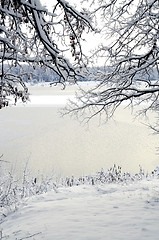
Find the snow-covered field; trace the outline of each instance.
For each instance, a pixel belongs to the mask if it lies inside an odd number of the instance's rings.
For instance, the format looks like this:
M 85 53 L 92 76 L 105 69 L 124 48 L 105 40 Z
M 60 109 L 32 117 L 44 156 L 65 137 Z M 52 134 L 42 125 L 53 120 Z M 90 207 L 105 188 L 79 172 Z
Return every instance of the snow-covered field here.
M 8 215 L 1 224 L 2 239 L 20 240 L 21 239 L 44 240 L 118 240 L 159 240 L 159 179 L 154 179 L 152 180 L 144 180 L 126 184 L 114 184 L 96 185 L 92 186 L 86 185 L 75 186 L 67 189 L 66 187 L 57 189 L 57 192 L 51 191 L 41 195 L 26 199 L 18 210 Z
M 53 87 L 37 85 L 39 86 L 30 86 L 30 102 L 25 105 L 21 104 L 1 110 L 0 119 L 0 154 L 4 155 L 3 159 L 10 162 L 16 170 L 21 171 L 28 160 L 31 169 L 36 172 L 39 170 L 48 174 L 53 170 L 64 176 L 88 174 L 97 171 L 103 167 L 108 168 L 114 164 L 122 166 L 123 171 L 130 171 L 134 173 L 139 170 L 139 164 L 147 171 L 151 171 L 159 164 L 159 158 L 156 152 L 159 140 L 159 135 L 152 135 L 152 131 L 143 124 L 144 119 L 138 119 L 134 122 L 131 114 L 131 110 L 120 107 L 113 118 L 116 120 L 111 120 L 106 124 L 99 126 L 99 121 L 93 118 L 88 127 L 81 125 L 78 121 L 68 116 L 61 118 L 58 112 L 65 104 L 68 98 L 74 98 L 74 93 L 77 88 L 73 85 L 69 86 L 63 91 L 60 86 Z M 84 83 L 84 88 L 88 87 L 91 83 Z
M 150 240 L 159 240 L 159 179 L 157 174 L 156 177 L 143 178 L 143 180 L 127 181 L 116 183 L 99 183 L 92 185 L 87 183 L 76 186 L 68 187 L 60 186 L 40 195 L 36 195 L 31 197 L 22 199 L 17 209 L 8 213 L 2 219 L 0 227 L 0 239 L 19 240 L 25 239 L 38 240 Z M 135 170 L 139 164 L 143 164 L 146 171 L 151 170 L 157 166 L 157 158 L 155 152 L 157 146 L 158 140 L 147 131 L 145 126 L 138 121 L 133 124 L 130 115 L 126 113 L 121 108 L 117 115 L 117 120 L 99 128 L 95 128 L 94 133 L 91 132 L 91 125 L 89 132 L 82 128 L 77 132 L 77 125 L 67 119 L 58 119 L 54 111 L 57 106 L 65 104 L 68 97 L 74 98 L 74 88 L 70 87 L 63 95 L 58 87 L 53 92 L 51 88 L 31 87 L 31 102 L 26 106 L 19 105 L 6 111 L 2 110 L 0 121 L 1 123 L 1 147 L 11 152 L 9 156 L 14 156 L 13 150 L 22 150 L 21 154 L 29 150 L 37 150 L 35 155 L 31 152 L 30 162 L 32 156 L 36 167 L 47 165 L 47 159 L 54 157 L 52 161 L 56 159 L 61 160 L 61 166 L 65 167 L 67 173 L 69 168 L 77 170 L 75 174 L 79 175 L 82 171 L 89 174 L 94 168 L 100 170 L 101 166 L 105 168 L 107 163 L 111 167 L 115 160 L 120 159 L 124 168 Z M 40 165 L 39 160 L 41 156 L 44 165 Z M 100 136 L 108 136 L 103 140 Z M 70 132 L 64 134 L 64 129 Z M 71 155 L 75 161 L 70 160 Z M 40 107 L 45 107 L 42 112 Z M 47 118 L 49 120 L 44 127 Z M 6 194 L 10 190 L 6 188 Z M 55 155 L 50 151 L 53 149 Z M 82 165 L 84 170 L 80 169 Z M 35 121 L 32 118 L 34 115 Z M 72 141 L 70 136 L 73 136 Z

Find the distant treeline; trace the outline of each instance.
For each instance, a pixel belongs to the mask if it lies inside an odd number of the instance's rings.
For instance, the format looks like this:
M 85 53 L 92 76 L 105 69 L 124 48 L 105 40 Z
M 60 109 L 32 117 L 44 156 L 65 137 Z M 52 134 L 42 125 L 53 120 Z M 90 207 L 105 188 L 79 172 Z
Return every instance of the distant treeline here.
M 58 82 L 59 80 L 59 78 L 58 74 L 51 69 L 47 68 L 44 68 L 38 65 L 34 66 L 30 65 L 26 65 L 20 66 L 20 65 L 12 67 L 12 69 L 9 65 L 5 65 L 5 68 L 6 72 L 11 73 L 14 75 L 16 75 L 21 76 L 24 82 L 30 82 L 34 83 L 43 82 Z M 77 81 L 89 81 L 96 80 L 96 81 L 100 80 L 99 73 L 99 72 L 103 72 L 107 73 L 111 72 L 111 68 L 95 67 L 93 68 L 89 68 L 88 70 L 89 74 L 84 77 L 78 77 Z M 158 79 L 159 75 L 159 73 L 152 70 L 149 78 L 154 81 Z M 140 74 L 137 74 L 135 78 L 137 79 L 141 78 L 144 79 L 144 74 L 143 76 L 141 72 Z M 98 75 L 97 73 L 98 71 Z
M 26 65 L 20 66 L 18 65 L 11 68 L 9 65 L 5 65 L 5 70 L 7 73 L 11 73 L 14 75 L 16 75 L 21 76 L 24 82 L 31 82 L 35 83 L 42 82 L 58 82 L 59 80 L 59 75 L 51 69 L 42 67 L 37 65 L 36 66 Z M 95 76 L 97 71 L 102 70 L 102 68 L 98 67 L 94 68 L 94 69 L 92 68 L 88 69 L 90 74 L 89 74 L 85 77 L 79 76 L 77 80 L 80 81 L 91 81 L 94 77 Z

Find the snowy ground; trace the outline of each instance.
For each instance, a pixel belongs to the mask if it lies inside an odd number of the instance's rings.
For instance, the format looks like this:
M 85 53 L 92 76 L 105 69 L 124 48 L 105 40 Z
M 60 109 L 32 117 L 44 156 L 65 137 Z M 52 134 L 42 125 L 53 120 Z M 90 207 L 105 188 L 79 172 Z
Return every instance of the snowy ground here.
M 84 185 L 69 187 L 60 187 L 55 191 L 53 190 L 44 194 L 24 199 L 16 211 L 10 213 L 2 219 L 0 230 L 1 232 L 0 239 L 19 240 L 25 239 L 38 240 L 159 240 L 159 179 L 154 178 L 139 181 L 135 181 L 127 183 L 110 184 Z M 41 87 L 32 90 L 32 93 L 30 105 L 36 105 L 57 104 L 65 104 L 67 96 L 74 96 L 68 91 L 64 97 L 57 95 L 57 88 L 54 95 L 51 90 L 46 88 L 47 94 L 41 95 Z M 50 96 L 48 93 L 50 90 Z
M 88 185 L 76 186 L 69 188 L 59 188 L 57 192 L 52 191 L 38 196 L 33 197 L 25 201 L 21 207 L 17 211 L 12 213 L 4 219 L 1 225 L 3 239 L 20 240 L 20 239 L 51 240 L 148 240 L 159 240 L 159 179 L 154 179 L 152 180 L 143 180 L 135 183 L 123 184 L 110 184 L 91 186 Z

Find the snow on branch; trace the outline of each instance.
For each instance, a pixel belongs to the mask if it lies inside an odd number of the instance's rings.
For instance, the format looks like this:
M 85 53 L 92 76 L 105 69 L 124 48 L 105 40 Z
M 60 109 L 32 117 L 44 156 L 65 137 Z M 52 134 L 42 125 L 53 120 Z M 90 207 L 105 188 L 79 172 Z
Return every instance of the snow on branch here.
M 97 48 L 92 55 L 92 58 L 97 58 L 99 62 L 104 59 L 104 65 L 100 70 L 93 73 L 91 78 L 97 80 L 97 86 L 89 91 L 83 91 L 77 97 L 77 101 L 71 104 L 66 111 L 67 112 L 77 113 L 78 116 L 84 116 L 88 119 L 96 115 L 104 113 L 106 114 L 106 119 L 109 119 L 114 113 L 117 108 L 124 102 L 128 105 L 130 104 L 134 106 L 137 103 L 146 103 L 144 112 L 150 109 L 158 111 L 159 91 L 159 20 L 158 16 L 159 12 L 158 0 L 149 1 L 143 0 L 127 0 L 123 2 L 122 0 L 108 1 L 93 1 L 93 5 L 98 7 L 94 10 L 92 12 L 91 16 L 96 18 L 101 34 L 105 40 Z M 99 15 L 100 14 L 102 21 L 98 21 Z
M 52 13 L 42 6 L 39 0 L 0 0 L 0 80 L 0 85 L 2 90 L 0 92 L 0 106 L 2 107 L 8 104 L 7 96 L 14 93 L 13 97 L 17 100 L 17 91 L 12 91 L 15 87 L 19 90 L 18 84 L 23 88 L 25 84 L 22 78 L 18 76 L 13 81 L 9 78 L 7 78 L 7 74 L 12 72 L 13 69 L 18 65 L 22 66 L 25 62 L 25 64 L 33 65 L 34 70 L 38 64 L 42 67 L 48 67 L 54 71 L 59 75 L 59 82 L 64 83 L 68 80 L 75 81 L 79 76 L 83 76 L 82 68 L 86 68 L 87 63 L 87 59 L 82 51 L 81 42 L 83 32 L 94 29 L 91 25 L 91 20 L 88 16 L 87 12 L 83 13 L 78 11 L 65 1 L 54 0 L 54 5 Z M 25 89 L 23 93 L 25 97 L 26 101 L 28 97 Z M 72 61 L 67 60 L 72 57 Z M 6 92 L 5 97 L 2 93 Z

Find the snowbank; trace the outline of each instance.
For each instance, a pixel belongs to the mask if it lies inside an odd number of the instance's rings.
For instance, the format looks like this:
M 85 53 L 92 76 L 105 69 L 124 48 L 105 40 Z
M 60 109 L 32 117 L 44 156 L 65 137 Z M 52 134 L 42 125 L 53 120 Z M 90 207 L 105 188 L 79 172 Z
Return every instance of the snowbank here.
M 159 218 L 159 181 L 157 178 L 152 180 L 144 180 L 129 184 L 116 184 L 96 185 L 92 186 L 88 185 L 75 186 L 71 188 L 61 187 L 56 193 L 53 191 L 37 196 L 31 198 L 23 204 L 19 210 L 11 214 L 1 223 L 2 235 L 4 239 L 21 240 L 19 239 L 50 240 L 106 240 L 158 240 L 159 232 L 158 222 Z

